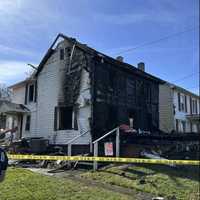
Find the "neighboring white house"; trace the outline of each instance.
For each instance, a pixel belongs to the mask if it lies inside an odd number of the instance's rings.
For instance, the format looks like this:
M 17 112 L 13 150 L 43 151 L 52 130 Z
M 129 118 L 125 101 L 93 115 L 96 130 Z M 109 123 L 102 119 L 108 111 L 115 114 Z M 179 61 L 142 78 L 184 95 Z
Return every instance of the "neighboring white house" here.
M 159 87 L 159 120 L 160 128 L 162 131 L 169 132 L 200 132 L 200 109 L 199 96 L 185 89 L 170 83 L 165 83 L 167 84 L 161 85 Z

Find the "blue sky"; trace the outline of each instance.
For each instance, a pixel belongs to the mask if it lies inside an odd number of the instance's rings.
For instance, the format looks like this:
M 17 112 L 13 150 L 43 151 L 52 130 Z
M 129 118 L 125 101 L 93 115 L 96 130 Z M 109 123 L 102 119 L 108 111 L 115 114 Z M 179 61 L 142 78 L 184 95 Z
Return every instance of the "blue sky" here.
M 80 42 L 85 43 L 94 48 L 116 58 L 118 52 L 149 42 L 153 41 L 168 35 L 183 31 L 189 28 L 196 27 L 196 30 L 190 31 L 157 43 L 138 48 L 132 51 L 121 54 L 126 62 L 135 66 L 142 61 L 146 63 L 146 71 L 165 80 L 173 82 L 198 94 L 199 76 L 199 0 L 97 0 L 4 0 L 0 0 L 0 83 L 4 83 L 8 85 L 12 84 L 25 78 L 30 70 L 26 63 L 38 65 L 41 59 L 55 37 L 60 32 L 72 37 L 77 38 Z

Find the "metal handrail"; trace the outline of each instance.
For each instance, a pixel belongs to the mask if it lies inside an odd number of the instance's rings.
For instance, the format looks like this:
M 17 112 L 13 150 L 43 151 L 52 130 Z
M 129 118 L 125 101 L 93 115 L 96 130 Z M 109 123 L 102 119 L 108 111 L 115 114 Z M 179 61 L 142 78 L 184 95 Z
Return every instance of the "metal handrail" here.
M 73 142 L 79 138 L 80 137 L 84 135 L 90 131 L 90 130 L 87 131 L 71 139 L 67 144 L 67 145 Z
M 120 136 L 119 127 L 116 128 L 110 131 L 104 135 L 93 142 L 94 146 L 94 151 L 93 153 L 94 157 L 98 157 L 98 142 L 105 138 L 106 137 L 114 132 L 116 132 L 116 157 L 119 157 L 120 151 Z M 93 164 L 93 168 L 95 171 L 96 169 L 97 171 L 98 165 L 97 161 L 94 161 Z
M 87 131 L 73 138 L 67 143 L 68 147 L 68 156 L 71 156 L 72 152 L 71 149 L 72 151 L 71 145 L 72 147 L 72 142 L 73 142 L 81 137 L 90 131 L 90 130 Z
M 112 133 L 116 131 L 117 131 L 118 127 L 116 128 L 114 128 L 114 129 L 110 131 L 106 134 L 94 141 L 93 143 L 94 145 L 97 141 L 98 142 L 106 137 Z

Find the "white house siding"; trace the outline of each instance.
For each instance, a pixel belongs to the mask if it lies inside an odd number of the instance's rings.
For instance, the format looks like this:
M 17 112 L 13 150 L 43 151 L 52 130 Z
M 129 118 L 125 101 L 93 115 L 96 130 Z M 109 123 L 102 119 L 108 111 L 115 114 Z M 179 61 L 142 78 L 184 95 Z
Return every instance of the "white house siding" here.
M 160 130 L 165 131 L 163 132 L 171 132 L 174 128 L 174 119 L 173 102 L 173 94 L 171 89 L 169 85 L 168 84 L 164 84 L 159 86 L 159 124 Z
M 37 82 L 38 86 L 38 90 L 37 113 L 37 135 L 44 137 L 49 139 L 51 143 L 60 144 L 65 144 L 71 139 L 89 129 L 89 123 L 88 119 L 91 115 L 91 106 L 84 103 L 80 107 L 77 118 L 78 120 L 78 131 L 74 130 L 62 130 L 54 131 L 54 115 L 55 107 L 58 106 L 58 98 L 62 98 L 61 94 L 62 86 L 62 80 L 64 75 L 65 69 L 65 61 L 60 60 L 59 55 L 59 49 L 64 48 L 68 45 L 66 41 L 58 45 L 55 52 L 49 59 L 45 65 L 42 71 L 39 73 Z M 84 69 L 82 72 L 82 76 L 80 92 L 81 96 L 77 99 L 83 99 L 85 102 L 85 97 L 90 98 L 89 91 L 89 80 L 87 72 Z M 90 133 L 87 134 L 76 141 L 76 144 L 88 144 L 90 140 Z
M 187 116 L 193 114 L 195 114 L 191 112 L 190 99 L 192 96 L 192 99 L 197 99 L 197 112 L 199 115 L 199 101 L 197 97 L 189 92 L 188 92 L 184 90 L 179 90 L 173 85 L 169 83 L 165 83 L 167 84 L 161 85 L 159 87 L 159 126 L 161 130 L 167 132 L 171 132 L 172 130 L 176 130 L 176 120 L 178 120 L 178 131 L 183 133 L 183 129 L 182 122 L 185 122 L 185 132 L 191 132 L 191 121 L 189 121 Z M 178 93 L 182 94 L 182 95 L 186 96 L 187 100 L 187 112 L 185 111 L 179 111 Z M 193 132 L 197 132 L 198 130 L 197 126 L 197 122 L 192 122 L 192 130 Z
M 25 85 L 23 85 L 12 89 L 12 98 L 11 96 L 12 102 L 19 104 L 24 104 L 25 94 Z

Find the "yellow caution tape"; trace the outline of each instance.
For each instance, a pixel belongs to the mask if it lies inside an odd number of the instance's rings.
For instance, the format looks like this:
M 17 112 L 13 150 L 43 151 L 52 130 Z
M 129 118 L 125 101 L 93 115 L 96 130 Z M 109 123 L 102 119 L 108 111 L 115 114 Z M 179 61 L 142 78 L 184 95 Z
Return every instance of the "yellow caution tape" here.
M 113 157 L 94 157 L 76 156 L 57 156 L 39 155 L 32 155 L 14 154 L 8 154 L 8 158 L 14 160 L 53 160 L 72 161 L 91 161 L 106 162 L 110 162 L 129 163 L 140 163 L 159 164 L 165 164 L 174 165 L 172 164 L 179 165 L 200 165 L 200 161 L 188 160 L 173 160 L 155 159 L 150 159 L 132 158 Z

